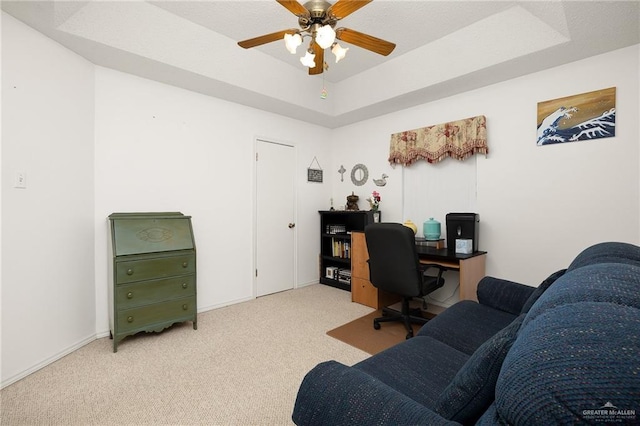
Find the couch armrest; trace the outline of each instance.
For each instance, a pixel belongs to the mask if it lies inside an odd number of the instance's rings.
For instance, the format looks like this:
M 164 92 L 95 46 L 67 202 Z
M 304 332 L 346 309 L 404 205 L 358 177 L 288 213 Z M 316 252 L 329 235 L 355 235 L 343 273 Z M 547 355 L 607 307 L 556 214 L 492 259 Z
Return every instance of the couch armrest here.
M 333 426 L 348 425 L 458 425 L 457 423 L 446 420 L 434 412 L 360 370 L 346 366 L 335 361 L 328 361 L 318 365 L 305 376 L 297 395 L 292 418 L 296 425 L 329 425 Z
M 477 294 L 479 303 L 507 312 L 517 315 L 521 312 L 522 308 L 535 289 L 534 287 L 525 285 L 511 281 L 500 279 L 494 277 L 486 276 L 480 280 L 477 290 Z

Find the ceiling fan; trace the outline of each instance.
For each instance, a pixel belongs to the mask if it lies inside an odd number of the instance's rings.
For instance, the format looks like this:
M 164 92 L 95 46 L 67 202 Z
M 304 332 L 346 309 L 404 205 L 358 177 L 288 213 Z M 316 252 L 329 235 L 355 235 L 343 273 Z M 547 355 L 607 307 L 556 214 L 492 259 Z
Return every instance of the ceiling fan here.
M 345 42 L 385 56 L 389 55 L 395 48 L 395 44 L 348 28 L 334 28 L 338 21 L 342 19 L 371 2 L 373 0 L 339 0 L 333 5 L 324 0 L 311 0 L 301 5 L 297 0 L 275 0 L 297 16 L 300 29 L 287 29 L 238 42 L 238 45 L 246 49 L 258 46 L 275 41 L 284 39 L 287 48 L 291 53 L 295 53 L 295 49 L 302 43 L 303 37 L 310 37 L 311 40 L 305 56 L 300 60 L 304 65 L 308 66 L 310 75 L 320 74 L 325 70 L 324 50 L 330 47 L 336 56 L 336 63 L 344 57 L 348 48 L 341 47 L 336 40 Z

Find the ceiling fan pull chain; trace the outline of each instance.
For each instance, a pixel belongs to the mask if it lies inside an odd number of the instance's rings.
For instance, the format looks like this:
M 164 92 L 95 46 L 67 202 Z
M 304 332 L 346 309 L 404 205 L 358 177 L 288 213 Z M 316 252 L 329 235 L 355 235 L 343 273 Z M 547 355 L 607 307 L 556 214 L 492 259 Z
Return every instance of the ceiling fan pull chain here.
M 328 94 L 328 93 L 325 87 L 325 75 L 323 72 L 322 77 L 323 81 L 321 93 L 320 95 L 321 99 L 326 99 Z

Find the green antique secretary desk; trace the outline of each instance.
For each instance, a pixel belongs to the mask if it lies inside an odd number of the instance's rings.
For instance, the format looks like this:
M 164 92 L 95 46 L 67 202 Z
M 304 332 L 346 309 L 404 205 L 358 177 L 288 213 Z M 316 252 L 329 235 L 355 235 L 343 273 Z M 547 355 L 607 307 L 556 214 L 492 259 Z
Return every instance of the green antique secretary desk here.
M 178 212 L 166 212 L 164 213 L 114 213 L 109 216 L 110 228 L 110 246 L 113 259 L 113 264 L 109 271 L 111 287 L 109 294 L 110 336 L 113 340 L 113 351 L 117 352 L 118 343 L 125 337 L 141 332 L 158 332 L 178 322 L 192 321 L 194 330 L 197 328 L 196 279 L 196 252 L 191 221 L 191 217 Z

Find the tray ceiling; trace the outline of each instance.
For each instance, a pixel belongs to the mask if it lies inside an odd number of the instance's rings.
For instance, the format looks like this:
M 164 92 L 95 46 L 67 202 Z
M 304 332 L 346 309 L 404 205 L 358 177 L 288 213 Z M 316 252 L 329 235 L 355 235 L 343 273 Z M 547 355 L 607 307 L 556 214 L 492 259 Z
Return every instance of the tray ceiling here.
M 609 51 L 640 43 L 640 1 L 392 1 L 376 0 L 339 22 L 339 26 L 351 28 L 394 42 L 398 47 L 387 58 L 352 45 L 344 61 L 332 64 L 332 55 L 327 55 L 328 71 L 318 76 L 309 76 L 296 55 L 287 52 L 282 42 L 276 42 L 248 50 L 236 46 L 240 40 L 297 26 L 297 18 L 274 0 L 244 1 L 139 1 L 2 1 L 3 10 L 96 64 L 227 100 L 332 128 L 352 123 Z M 323 86 L 329 92 L 326 100 L 319 97 Z

